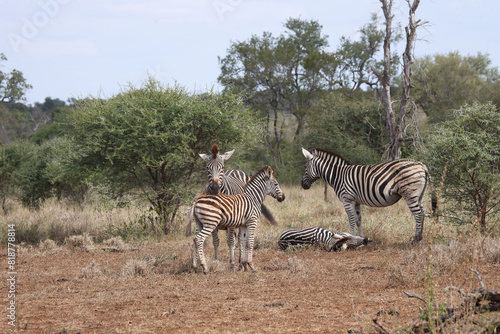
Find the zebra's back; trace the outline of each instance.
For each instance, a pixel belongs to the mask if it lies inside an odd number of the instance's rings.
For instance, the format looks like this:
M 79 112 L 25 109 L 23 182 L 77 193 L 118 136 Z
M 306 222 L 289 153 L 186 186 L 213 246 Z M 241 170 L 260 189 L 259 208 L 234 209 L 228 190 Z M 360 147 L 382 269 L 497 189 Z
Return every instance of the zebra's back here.
M 284 231 L 280 236 L 278 242 L 279 247 L 284 250 L 290 246 L 299 245 L 313 245 L 318 246 L 325 249 L 329 249 L 331 245 L 335 240 L 333 238 L 333 234 L 329 231 L 325 229 L 317 227 L 310 227 L 312 228 L 300 229 L 292 229 Z
M 325 229 L 317 227 L 310 227 L 312 228 L 300 229 L 291 229 L 283 232 L 280 236 L 278 242 L 279 247 L 284 250 L 291 246 L 300 245 L 312 245 L 328 251 L 338 251 L 342 249 L 352 249 L 366 245 L 373 240 L 372 239 L 353 235 L 345 232 L 331 232 Z
M 241 170 L 226 170 L 224 173 L 224 178 L 222 184 L 221 192 L 225 194 L 232 195 L 242 193 L 244 189 L 245 184 L 250 180 L 249 176 Z

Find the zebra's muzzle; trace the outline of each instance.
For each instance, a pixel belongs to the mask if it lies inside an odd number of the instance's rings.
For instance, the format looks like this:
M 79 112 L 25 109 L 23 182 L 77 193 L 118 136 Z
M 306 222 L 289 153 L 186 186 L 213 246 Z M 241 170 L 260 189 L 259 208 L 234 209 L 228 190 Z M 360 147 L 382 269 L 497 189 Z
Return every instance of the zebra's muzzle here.
M 283 202 L 285 199 L 285 195 L 283 192 L 282 196 L 278 197 L 278 202 Z
M 218 195 L 220 192 L 220 187 L 218 182 L 212 182 L 209 184 L 209 188 L 210 194 L 214 195 Z
M 311 184 L 310 183 L 303 180 L 302 179 L 302 183 L 301 184 L 303 189 L 307 189 L 306 190 L 310 188 L 311 186 Z

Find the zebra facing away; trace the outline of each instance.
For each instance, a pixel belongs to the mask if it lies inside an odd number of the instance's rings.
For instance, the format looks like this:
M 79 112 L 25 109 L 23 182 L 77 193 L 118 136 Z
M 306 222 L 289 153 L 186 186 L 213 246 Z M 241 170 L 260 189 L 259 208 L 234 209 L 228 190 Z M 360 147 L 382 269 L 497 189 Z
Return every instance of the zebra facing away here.
M 234 152 L 234 150 L 219 155 L 219 148 L 217 144 L 213 144 L 211 151 L 212 154 L 198 154 L 202 159 L 206 161 L 208 178 L 209 183 L 204 192 L 209 194 L 216 195 L 220 192 L 224 194 L 231 195 L 242 193 L 246 184 L 250 178 L 247 174 L 240 170 L 228 170 L 224 171 L 224 161 L 230 158 Z M 214 250 L 214 258 L 219 260 L 219 247 L 220 241 L 218 235 L 218 230 L 223 228 L 216 228 L 212 234 Z M 272 225 L 278 225 L 271 213 L 263 203 L 261 209 L 263 214 Z M 186 235 L 191 232 L 191 225 L 189 224 L 186 230 Z M 234 229 L 228 229 L 226 233 L 234 233 Z
M 308 190 L 313 182 L 320 178 L 324 179 L 334 190 L 339 199 L 342 203 L 348 216 L 351 232 L 356 236 L 356 226 L 359 236 L 364 236 L 361 224 L 361 213 L 360 208 L 361 204 L 373 207 L 386 207 L 392 205 L 402 198 L 405 200 L 416 221 L 416 230 L 413 243 L 418 243 L 422 238 L 424 218 L 424 210 L 422 204 L 422 200 L 430 177 L 426 166 L 420 162 L 408 160 L 401 160 L 381 163 L 373 165 L 352 165 L 339 155 L 316 147 L 310 152 L 302 147 L 302 151 L 307 160 L 301 187 Z
M 200 194 L 193 200 L 193 214 L 197 228 L 194 242 L 193 267 L 197 268 L 197 259 L 199 259 L 204 273 L 209 273 L 204 254 L 204 240 L 219 226 L 231 229 L 239 228 L 240 264 L 246 272 L 248 266 L 251 270 L 257 271 L 253 264 L 252 256 L 254 241 L 254 235 L 261 212 L 261 205 L 266 195 L 270 195 L 280 202 L 284 200 L 285 196 L 274 176 L 274 170 L 267 165 L 254 175 L 245 186 L 242 193 L 234 195 L 228 195 L 221 193 L 217 195 L 212 195 L 205 193 Z M 228 243 L 230 251 L 230 265 L 232 270 L 236 272 L 235 257 L 235 246 L 234 233 L 228 233 Z
M 303 229 L 292 229 L 284 231 L 280 236 L 278 242 L 279 247 L 283 250 L 286 250 L 289 246 L 302 245 L 310 245 L 315 246 L 327 251 L 338 251 L 344 249 L 352 249 L 365 246 L 373 239 L 357 236 L 343 232 L 335 232 L 333 233 L 323 228 L 315 227 Z

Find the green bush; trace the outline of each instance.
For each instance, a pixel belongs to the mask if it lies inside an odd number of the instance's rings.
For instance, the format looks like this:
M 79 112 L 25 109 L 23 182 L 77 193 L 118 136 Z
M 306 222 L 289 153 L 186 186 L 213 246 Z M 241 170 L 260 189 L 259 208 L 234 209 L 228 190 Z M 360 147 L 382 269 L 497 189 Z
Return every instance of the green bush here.
M 467 105 L 454 112 L 454 118 L 439 125 L 426 141 L 426 148 L 422 158 L 426 163 L 436 184 L 440 181 L 446 167 L 443 194 L 444 198 L 451 203 L 445 213 L 450 217 L 462 223 L 471 221 L 471 215 L 478 222 L 482 233 L 486 232 L 488 217 L 491 222 L 497 221 L 493 218 L 496 208 L 500 202 L 500 113 L 492 103 L 484 104 L 477 103 L 472 105 Z

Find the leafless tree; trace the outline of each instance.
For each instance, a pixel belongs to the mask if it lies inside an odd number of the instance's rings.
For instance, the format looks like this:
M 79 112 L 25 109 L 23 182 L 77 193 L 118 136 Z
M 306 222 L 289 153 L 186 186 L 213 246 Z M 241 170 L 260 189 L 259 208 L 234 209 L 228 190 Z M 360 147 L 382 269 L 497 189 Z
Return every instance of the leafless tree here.
M 379 73 L 374 69 L 372 69 L 380 81 L 382 88 L 382 103 L 384 108 L 388 141 L 387 160 L 396 160 L 400 158 L 401 152 L 401 144 L 405 141 L 415 141 L 415 136 L 410 137 L 406 136 L 406 126 L 407 120 L 412 118 L 414 109 L 414 104 L 410 96 L 411 82 L 411 67 L 413 63 L 413 51 L 417 28 L 422 26 L 428 23 L 415 19 L 415 13 L 421 0 L 407 0 L 409 8 L 409 24 L 405 27 L 406 37 L 406 46 L 403 55 L 403 81 L 402 94 L 399 106 L 399 112 L 396 114 L 393 108 L 393 102 L 391 96 L 391 52 L 392 22 L 394 15 L 392 14 L 393 0 L 380 0 L 385 19 L 385 36 L 383 48 L 384 50 L 384 68 L 383 73 Z

